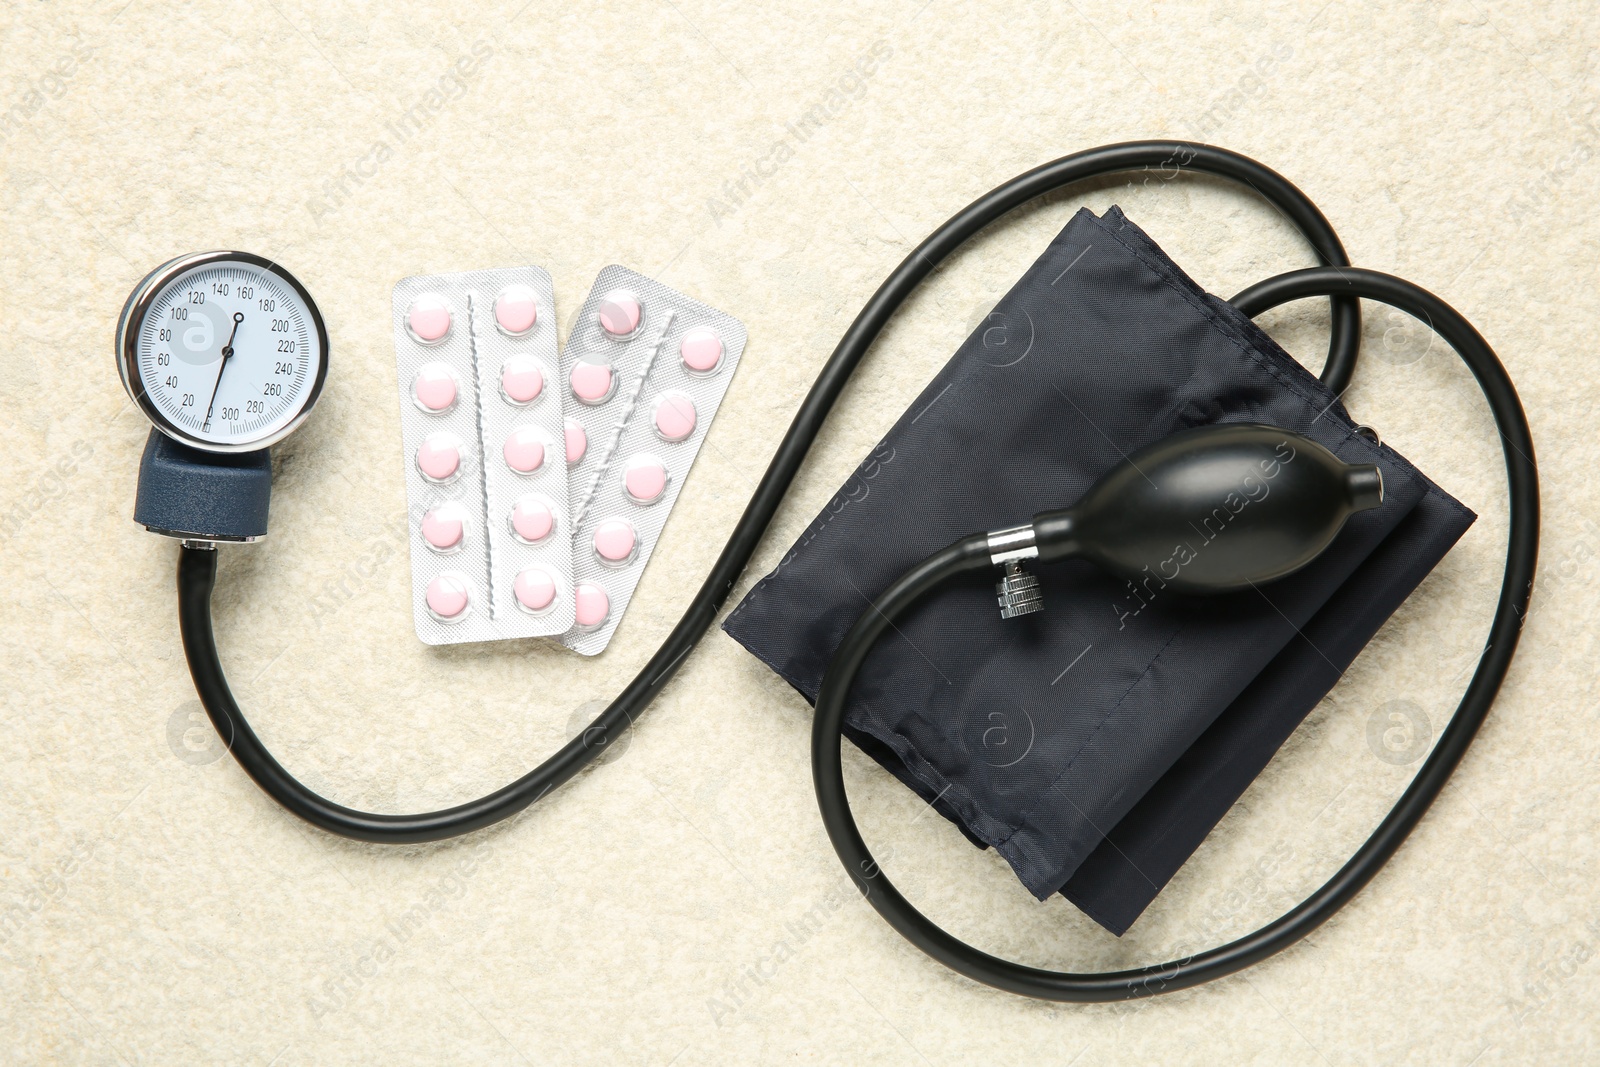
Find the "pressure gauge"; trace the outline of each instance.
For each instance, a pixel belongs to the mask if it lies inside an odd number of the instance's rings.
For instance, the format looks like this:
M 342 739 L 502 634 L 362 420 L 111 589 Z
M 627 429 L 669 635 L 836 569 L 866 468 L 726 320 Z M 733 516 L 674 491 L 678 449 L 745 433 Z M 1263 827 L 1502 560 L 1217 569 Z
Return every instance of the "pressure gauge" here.
M 305 420 L 320 393 L 327 373 L 329 344 L 323 320 L 304 287 L 284 269 L 263 257 L 236 251 L 214 251 L 181 256 L 157 268 L 134 289 L 123 310 L 117 336 L 118 367 L 128 393 L 161 432 L 186 445 L 219 454 L 261 450 L 285 438 Z

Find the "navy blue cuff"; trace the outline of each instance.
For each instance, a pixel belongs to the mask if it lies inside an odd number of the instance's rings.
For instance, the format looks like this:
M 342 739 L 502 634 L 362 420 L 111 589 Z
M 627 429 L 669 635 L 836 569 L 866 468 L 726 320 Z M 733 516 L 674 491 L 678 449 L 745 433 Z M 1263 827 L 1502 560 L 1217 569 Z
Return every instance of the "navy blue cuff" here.
M 1225 422 L 1264 422 L 1305 434 L 1348 462 L 1378 464 L 1387 490 L 1384 506 L 1355 516 L 1325 554 L 1297 574 L 1252 592 L 1200 599 L 1129 586 L 1080 563 L 1039 566 L 1045 612 L 1003 622 L 995 606 L 992 575 L 948 583 L 910 611 L 868 657 L 847 707 L 845 733 L 977 843 L 996 848 L 1040 899 L 1061 890 L 1118 934 L 1143 910 L 1377 628 L 1474 519 L 1395 451 L 1363 438 L 1337 398 L 1244 316 L 1203 291 L 1114 207 L 1102 218 L 1081 211 L 957 352 L 781 561 L 728 617 L 723 628 L 813 702 L 834 649 L 872 597 L 912 564 L 962 535 L 1027 521 L 1036 512 L 1070 505 L 1098 476 L 1135 450 L 1191 426 Z M 1428 536 L 1393 536 L 1424 499 L 1430 501 Z M 1235 704 L 1242 712 L 1223 744 L 1195 747 Z M 1108 862 L 1125 839 L 1132 867 Z M 1382 546 L 1386 564 L 1366 566 Z

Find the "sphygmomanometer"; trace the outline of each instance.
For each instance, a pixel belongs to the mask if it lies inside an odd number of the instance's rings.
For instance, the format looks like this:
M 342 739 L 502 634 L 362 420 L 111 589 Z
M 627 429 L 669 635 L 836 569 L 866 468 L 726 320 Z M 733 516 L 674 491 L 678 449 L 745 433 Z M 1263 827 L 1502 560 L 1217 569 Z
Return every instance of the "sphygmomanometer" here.
M 935 419 L 910 412 L 896 440 L 940 443 L 919 461 L 958 470 L 961 448 L 1006 472 L 1004 507 L 1038 502 L 1033 513 L 988 515 L 953 506 L 918 519 L 907 545 L 871 558 L 874 585 L 846 597 L 765 598 L 759 585 L 727 627 L 816 703 L 811 747 L 815 786 L 829 838 L 864 897 L 906 938 L 951 968 L 1004 990 L 1059 1001 L 1113 1000 L 1181 989 L 1242 969 L 1303 938 L 1352 898 L 1391 857 L 1443 788 L 1485 717 L 1510 665 L 1531 593 L 1538 536 L 1537 474 L 1529 428 L 1513 385 L 1491 348 L 1462 316 L 1432 294 L 1399 278 L 1351 266 L 1333 229 L 1302 192 L 1269 168 L 1223 149 L 1171 140 L 1118 144 L 1068 156 L 1004 183 L 939 227 L 878 287 L 817 377 L 713 568 L 658 652 L 594 723 L 529 774 L 475 801 L 411 816 L 356 811 L 318 795 L 287 773 L 250 728 L 224 677 L 210 619 L 218 546 L 265 536 L 271 483 L 270 448 L 306 420 L 328 373 L 328 333 L 307 291 L 277 263 L 235 251 L 181 257 L 158 268 L 133 290 L 118 326 L 117 355 L 126 389 L 154 424 L 141 464 L 135 521 L 178 540 L 179 628 L 196 689 L 224 744 L 258 785 L 288 810 L 325 831 L 376 843 L 426 843 L 479 829 L 517 813 L 575 775 L 646 709 L 714 621 L 763 536 L 844 385 L 889 319 L 924 278 L 975 233 L 1027 201 L 1082 180 L 1127 171 L 1164 179 L 1195 170 L 1250 186 L 1299 228 L 1322 265 L 1262 281 L 1225 303 L 1202 293 L 1119 213 L 1069 227 L 1048 266 L 1014 306 L 1027 314 L 1033 363 L 1120 359 L 1112 384 L 1040 379 L 1060 394 L 1059 419 L 1044 410 L 1008 419 L 1005 392 L 1015 350 L 985 364 L 997 377 L 973 376 L 959 354 L 950 381 L 1001 407 L 978 424 L 940 417 L 938 437 L 918 437 Z M 839 747 L 845 732 L 915 789 L 947 779 L 963 792 L 929 797 L 980 844 L 999 846 L 1035 893 L 1063 892 L 1089 907 L 1116 886 L 1116 869 L 1093 858 L 1121 832 L 1136 845 L 1143 817 L 1228 803 L 1261 760 L 1225 769 L 1245 737 L 1268 756 L 1309 696 L 1303 665 L 1321 655 L 1328 684 L 1471 519 L 1337 404 L 1356 366 L 1360 299 L 1381 301 L 1419 318 L 1463 358 L 1489 401 L 1508 467 L 1510 527 L 1504 582 L 1484 652 L 1459 706 L 1410 787 L 1349 863 L 1304 902 L 1254 934 L 1180 960 L 1106 974 L 1059 973 L 1000 960 L 964 944 L 924 917 L 891 885 L 855 826 L 844 790 Z M 1067 717 L 1043 731 L 1054 766 L 1038 780 L 962 749 L 881 640 L 899 623 L 923 627 L 969 671 L 1014 674 L 1018 656 L 1043 673 L 1059 669 L 1033 652 L 1100 643 L 1108 658 L 1060 665 L 1068 692 L 1082 670 L 1084 701 L 1108 709 L 1086 726 Z M 1247 318 L 1307 296 L 1332 298 L 1332 341 L 1319 383 L 1289 363 Z M 1203 664 L 1211 708 L 1186 707 L 1175 730 L 1142 732 L 1116 713 L 1160 703 L 1162 681 L 1183 663 Z M 1050 336 L 1113 337 L 1132 320 L 1159 331 L 1115 351 L 1051 349 Z M 1124 821 L 1108 835 L 1049 808 L 1097 804 Z M 812 528 L 796 565 L 842 550 Z M 1232 636 L 1261 652 L 1256 658 L 1205 654 Z M 1098 621 L 1079 621 L 1073 606 L 1091 596 L 1105 607 Z M 1055 465 L 1072 437 L 1094 442 L 1082 457 Z M 921 503 L 930 508 L 964 488 L 956 477 Z M 1041 628 L 1060 603 L 1069 625 Z

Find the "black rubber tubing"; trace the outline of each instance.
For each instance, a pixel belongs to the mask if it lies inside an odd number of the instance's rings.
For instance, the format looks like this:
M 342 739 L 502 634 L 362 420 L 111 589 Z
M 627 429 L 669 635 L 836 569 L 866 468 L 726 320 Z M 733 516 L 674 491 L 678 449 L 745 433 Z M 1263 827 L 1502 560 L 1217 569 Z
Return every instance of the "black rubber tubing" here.
M 902 897 L 877 865 L 854 823 L 842 776 L 840 741 L 847 693 L 870 649 L 897 616 L 920 596 L 957 573 L 992 568 L 986 534 L 973 534 L 927 558 L 895 581 L 856 622 L 829 664 L 816 705 L 811 744 L 814 784 L 825 826 L 836 852 L 864 896 L 891 926 L 925 953 L 971 979 L 1014 993 L 1052 1001 L 1099 1002 L 1143 997 L 1188 988 L 1239 971 L 1290 946 L 1326 922 L 1380 871 L 1439 795 L 1485 719 L 1510 666 L 1529 603 L 1536 565 L 1539 518 L 1538 480 L 1530 429 L 1514 386 L 1491 348 L 1465 318 L 1427 290 L 1393 276 L 1355 268 L 1316 268 L 1279 275 L 1244 290 L 1231 303 L 1252 317 L 1288 301 L 1338 293 L 1377 300 L 1410 313 L 1435 330 L 1464 359 L 1485 395 L 1501 437 L 1508 476 L 1510 521 L 1506 565 L 1498 603 L 1481 660 L 1454 714 L 1410 786 L 1366 842 L 1332 878 L 1306 900 L 1270 924 L 1238 940 L 1183 959 L 1117 972 L 1075 974 L 1042 969 L 1004 960 L 969 946 L 933 923 Z
M 810 389 L 716 563 L 675 628 L 637 676 L 586 730 L 529 773 L 487 796 L 443 810 L 419 814 L 376 814 L 344 807 L 309 790 L 280 765 L 253 732 L 229 689 L 217 652 L 210 609 L 217 568 L 216 550 L 183 547 L 178 564 L 179 621 L 183 644 L 198 695 L 221 738 L 248 775 L 284 808 L 321 829 L 350 838 L 381 843 L 414 843 L 440 840 L 479 829 L 516 814 L 571 778 L 637 719 L 708 630 L 763 536 L 833 405 L 874 340 L 909 294 L 942 261 L 978 232 L 1025 202 L 1068 185 L 1114 173 L 1140 171 L 1144 183 L 1169 180 L 1186 171 L 1201 171 L 1249 186 L 1285 215 L 1309 242 L 1319 262 L 1342 267 L 1349 262 L 1337 235 L 1316 206 L 1285 178 L 1254 160 L 1221 148 L 1182 141 L 1158 140 L 1115 144 L 1068 155 L 1014 178 L 981 197 L 929 235 L 884 281 L 853 322 Z M 1346 296 L 1332 300 L 1332 339 L 1321 379 L 1336 393 L 1344 391 L 1355 365 L 1360 336 L 1359 301 Z

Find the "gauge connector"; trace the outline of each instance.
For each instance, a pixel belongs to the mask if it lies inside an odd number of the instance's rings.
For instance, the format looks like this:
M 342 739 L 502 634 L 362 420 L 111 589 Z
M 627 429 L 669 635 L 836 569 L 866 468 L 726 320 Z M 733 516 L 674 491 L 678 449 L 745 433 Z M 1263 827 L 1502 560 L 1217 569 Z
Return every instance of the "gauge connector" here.
M 152 428 L 140 465 L 134 520 L 152 532 L 191 541 L 253 543 L 266 535 L 271 486 L 271 460 L 269 449 L 246 453 L 218 454 L 191 448 Z

